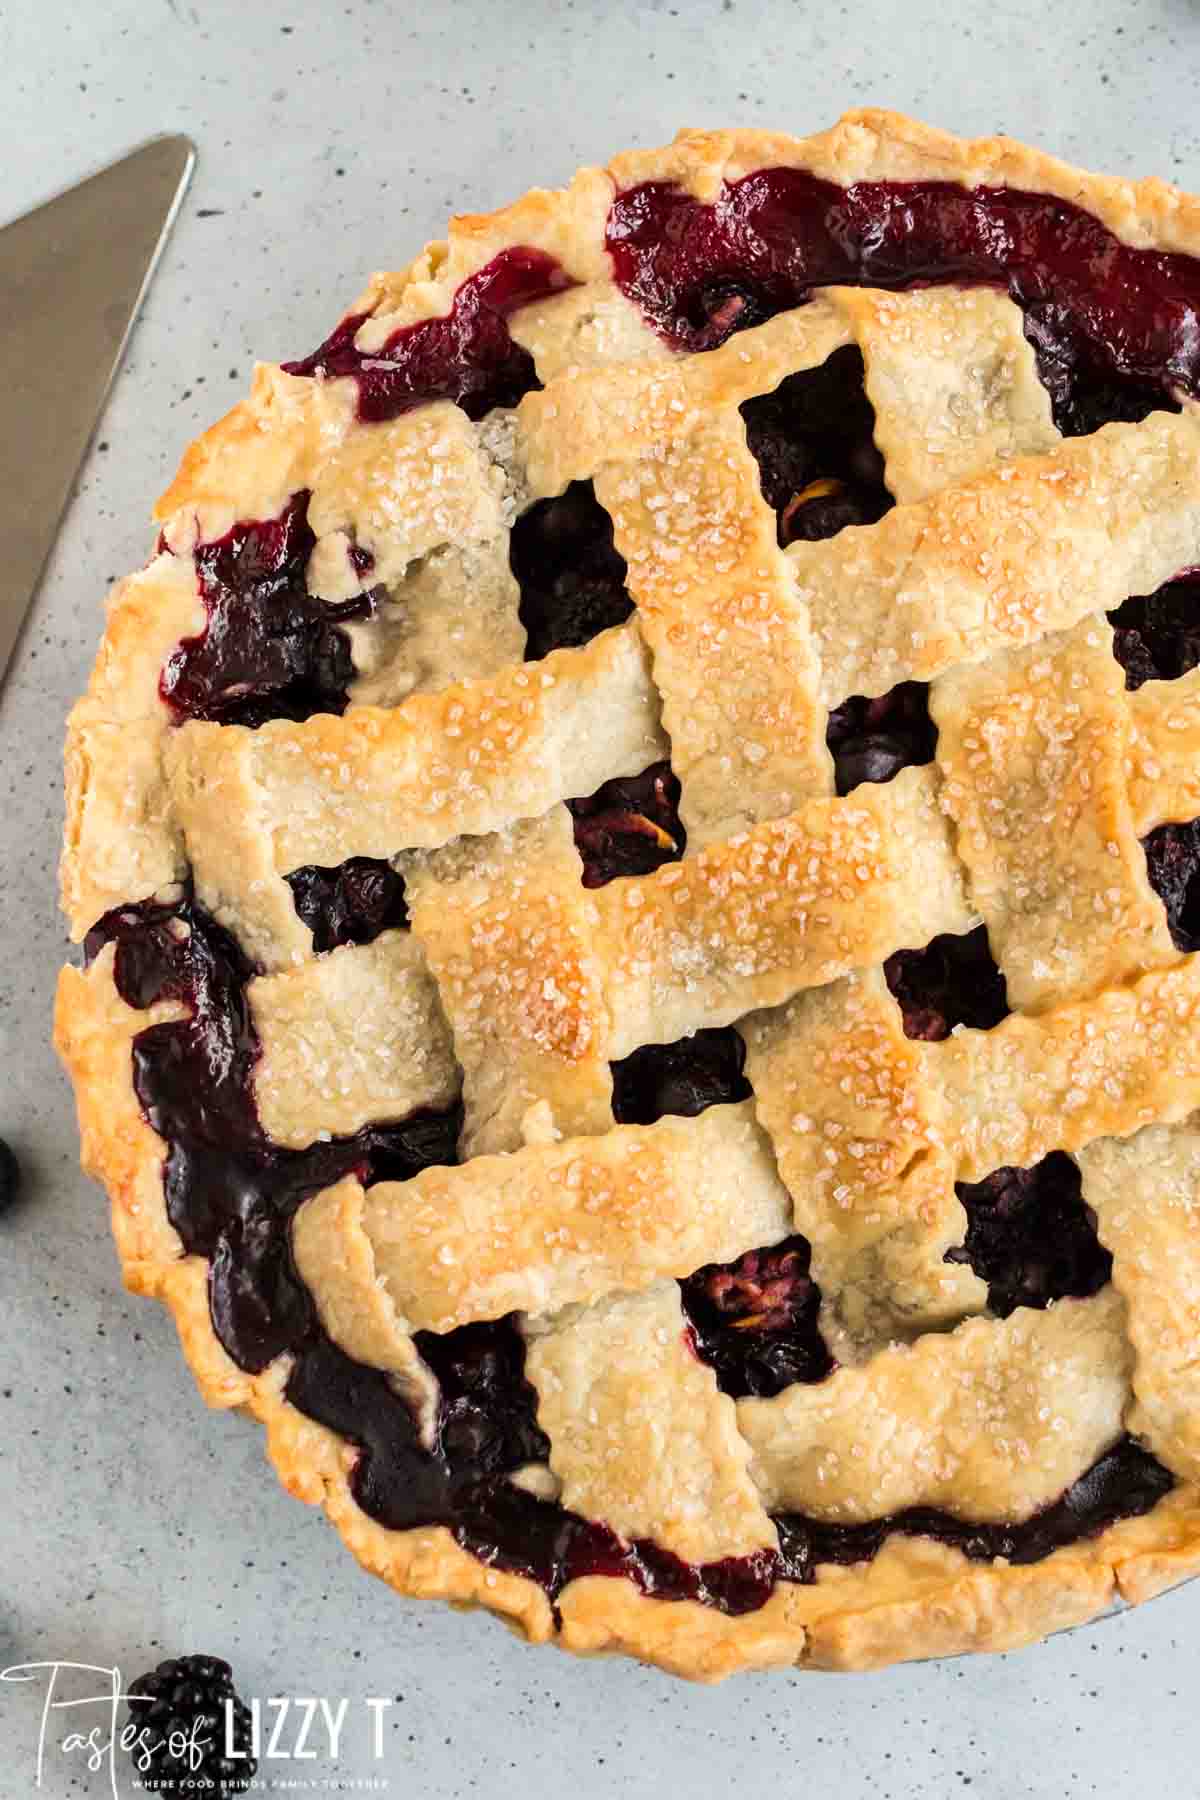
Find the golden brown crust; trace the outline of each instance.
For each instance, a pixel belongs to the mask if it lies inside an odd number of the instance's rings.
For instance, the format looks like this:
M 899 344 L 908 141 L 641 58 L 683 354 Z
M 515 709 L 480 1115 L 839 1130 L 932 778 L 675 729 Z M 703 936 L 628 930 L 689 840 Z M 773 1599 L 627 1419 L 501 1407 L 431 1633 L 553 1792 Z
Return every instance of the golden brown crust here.
M 1148 681 L 1131 696 L 1131 727 L 1128 754 L 1129 797 L 1136 831 L 1142 836 L 1164 823 L 1185 822 L 1200 816 L 1200 668 L 1170 682 Z
M 781 1583 L 763 1609 L 734 1618 L 697 1604 L 648 1598 L 626 1582 L 591 1576 L 569 1584 L 559 1599 L 559 1642 L 580 1654 L 625 1652 L 692 1680 L 715 1681 L 746 1668 L 792 1666 L 845 1670 L 879 1668 L 900 1660 L 1014 1647 L 1105 1613 L 1118 1596 L 1133 1605 L 1200 1572 L 1200 1488 L 1181 1484 L 1147 1516 L 1128 1520 L 1029 1567 L 981 1566 L 930 1540 L 893 1537 L 870 1565 L 822 1569 L 814 1586 Z M 202 1258 L 143 1254 L 146 1237 L 132 1237 L 120 1211 L 139 1187 L 150 1186 L 159 1231 L 167 1225 L 160 1181 L 161 1143 L 137 1111 L 128 1061 L 112 1057 L 112 1034 L 89 1046 L 89 1037 L 115 1001 L 105 951 L 87 975 L 63 970 L 55 1042 L 76 1084 L 87 1169 L 104 1182 L 113 1198 L 117 1246 L 129 1286 L 165 1301 L 174 1316 L 184 1353 L 207 1405 L 244 1408 L 266 1426 L 268 1453 L 284 1486 L 298 1499 L 321 1505 L 363 1566 L 406 1594 L 494 1610 L 536 1644 L 556 1636 L 551 1606 L 542 1588 L 526 1578 L 488 1569 L 459 1547 L 445 1529 L 390 1532 L 360 1511 L 349 1487 L 355 1454 L 334 1434 L 301 1414 L 283 1398 L 287 1358 L 256 1377 L 234 1366 L 216 1339 L 208 1312 L 207 1267 Z M 132 1159 L 127 1139 L 131 1126 L 139 1142 Z
M 864 385 L 876 415 L 875 441 L 885 459 L 889 490 L 900 505 L 917 501 L 1020 456 L 1049 452 L 1057 441 L 1048 394 L 1038 376 L 1033 348 L 1024 336 L 1022 312 L 1011 299 L 990 289 L 933 288 L 896 293 L 873 289 L 827 289 L 826 296 L 850 322 L 864 360 Z
M 756 1113 L 771 1139 L 782 1179 L 793 1197 L 794 1226 L 811 1245 L 811 1272 L 822 1293 L 822 1332 L 841 1363 L 852 1364 L 885 1345 L 946 1326 L 983 1309 L 986 1289 L 968 1266 L 945 1261 L 946 1251 L 961 1241 L 963 1213 L 954 1190 L 954 1164 L 937 1142 L 936 1087 L 917 1043 L 904 1035 L 902 1019 L 878 970 L 868 970 L 802 994 L 786 1005 L 741 1021 Z
M 709 461 L 705 418 L 715 383 L 723 406 L 763 389 L 764 370 L 820 360 L 835 343 L 861 339 L 878 405 L 907 338 L 941 302 L 837 293 L 756 333 L 752 368 L 745 346 L 684 364 L 668 355 L 610 281 L 602 232 L 615 187 L 671 179 L 710 199 L 724 181 L 772 164 L 802 167 L 830 180 L 939 178 L 968 185 L 998 183 L 1058 195 L 1087 207 L 1125 242 L 1200 253 L 1200 203 L 1155 180 L 1135 184 L 1087 174 L 1003 138 L 966 142 L 894 114 L 865 109 L 805 141 L 764 132 L 685 132 L 667 149 L 629 153 L 604 170 L 583 170 L 564 193 L 535 192 L 498 214 L 461 218 L 401 274 L 376 276 L 355 310 L 371 315 L 360 341 L 378 344 L 396 325 L 445 313 L 458 284 L 509 244 L 528 243 L 552 253 L 581 286 L 522 314 L 515 335 L 535 349 L 548 388 L 585 363 L 593 377 L 572 376 L 580 413 L 577 447 L 602 411 L 614 363 L 642 365 L 638 420 L 646 444 L 676 399 L 693 424 L 673 422 L 667 468 Z M 409 539 L 389 538 L 351 421 L 347 384 L 305 382 L 260 368 L 251 394 L 189 449 L 157 512 L 173 551 L 117 589 L 91 684 L 72 719 L 63 891 L 75 936 L 111 906 L 144 898 L 183 873 L 185 849 L 209 827 L 164 804 L 159 784 L 165 714 L 156 684 L 166 654 L 202 623 L 190 550 L 240 517 L 271 516 L 335 454 L 318 507 L 331 570 L 350 529 L 398 568 L 445 545 L 490 545 L 501 528 L 509 478 L 479 434 L 432 408 L 390 433 L 419 476 L 433 433 L 442 434 L 456 485 L 445 517 L 430 494 L 412 499 Z M 1028 1567 L 980 1566 L 931 1541 L 893 1537 L 870 1566 L 826 1570 L 812 1587 L 782 1582 L 762 1610 L 739 1617 L 644 1596 L 629 1583 L 594 1576 L 571 1583 L 560 1598 L 560 1642 L 577 1652 L 625 1651 L 697 1680 L 768 1664 L 867 1669 L 904 1657 L 1010 1647 L 1101 1612 L 1118 1596 L 1136 1602 L 1200 1570 L 1200 1492 L 1183 1484 L 1154 1510 Z M 185 1354 L 208 1404 L 244 1407 L 266 1426 L 270 1457 L 289 1492 L 323 1507 L 361 1563 L 404 1592 L 490 1608 L 538 1642 L 555 1635 L 553 1608 L 537 1583 L 483 1566 L 441 1529 L 388 1532 L 355 1504 L 352 1449 L 285 1400 L 286 1358 L 256 1377 L 234 1366 L 211 1329 L 204 1259 L 186 1255 L 167 1218 L 161 1178 L 163 1145 L 140 1112 L 128 1052 L 134 1034 L 176 1010 L 133 1011 L 115 993 L 109 949 L 85 972 L 63 971 L 55 1020 L 55 1042 L 76 1086 L 85 1167 L 107 1186 L 125 1281 L 171 1307 Z M 1072 1142 L 1132 1128 L 1128 1106 L 1106 1105 L 1107 1080 L 1126 1080 L 1127 1065 L 1104 1068 L 1109 1003 L 1154 1030 L 1192 1024 L 1191 978 L 1171 969 L 1060 1016 L 1012 1021 L 1003 1038 L 936 1046 L 960 1171 L 993 1166 L 954 1108 L 990 1080 L 995 1109 L 1010 1106 L 1015 1076 L 1004 1060 L 1011 1041 L 1030 1031 L 1074 1106 L 1073 1049 L 1093 1007 L 1102 1026 L 1086 1118 Z M 748 786 L 745 823 L 775 820 L 830 792 L 817 709 L 792 697 L 779 716 L 796 743 L 795 767 L 771 790 L 757 780 L 754 756 L 721 768 L 715 740 L 739 726 L 736 713 L 697 721 L 687 767 L 715 772 L 694 818 L 701 837 L 725 838 L 738 820 L 730 795 Z M 1009 359 L 1003 408 L 976 423 L 992 454 L 1025 457 L 1030 495 L 1038 498 L 1048 462 L 1045 412 L 1002 306 L 972 300 L 980 339 Z M 1134 698 L 1126 754 L 1135 827 L 1191 814 L 1195 780 L 1151 693 Z M 745 541 L 739 629 L 784 620 L 793 675 L 813 662 L 804 620 L 791 603 L 760 515 Z M 667 679 L 677 617 L 653 562 L 631 574 L 674 735 L 686 740 L 688 693 Z M 946 484 L 976 479 L 978 470 L 932 414 L 922 427 L 935 453 L 906 470 L 900 536 Z M 295 799 L 282 772 L 278 777 L 270 827 L 292 835 L 258 872 L 269 890 L 295 862 L 329 849 L 336 834 L 320 819 L 289 823 Z M 966 913 L 957 866 L 891 843 L 897 894 L 936 886 L 956 930 Z M 545 395 L 523 404 L 518 430 L 532 491 L 557 492 L 572 469 L 539 428 Z M 640 720 L 630 729 L 646 752 L 661 742 L 635 627 L 614 651 Z M 247 929 L 276 969 L 312 949 L 267 895 Z M 1146 1076 L 1166 1097 L 1154 1117 L 1182 1117 L 1200 1098 L 1191 1055 Z M 276 734 L 330 770 L 355 732 L 323 720 Z M 605 477 L 623 541 L 636 555 L 649 536 L 621 461 Z M 1195 480 L 1192 419 L 1157 426 L 1167 483 Z M 1113 525 L 1094 481 L 1071 497 L 1094 506 L 1107 537 L 1093 559 L 1099 575 L 1140 525 L 1133 508 Z M 1068 468 L 1106 454 L 1104 434 L 1060 458 Z M 927 847 L 945 836 L 924 807 L 912 834 Z M 1027 1145 L 1060 1143 L 1035 1112 Z M 490 678 L 500 662 L 451 671 Z M 534 813 L 562 795 L 544 782 Z M 468 828 L 509 822 L 502 807 Z M 1184 542 L 1163 500 L 1172 546 Z M 413 842 L 441 842 L 440 824 Z
M 133 1088 L 131 1052 L 133 1038 L 149 1024 L 180 1016 L 182 1009 L 166 1003 L 143 1013 L 127 1006 L 117 993 L 111 977 L 114 951 L 108 946 L 85 973 L 68 966 L 60 973 L 54 1023 L 54 1044 L 75 1086 L 83 1169 L 104 1184 L 111 1199 L 113 1230 L 127 1286 L 137 1292 L 156 1293 L 163 1272 L 182 1255 L 182 1246 L 167 1217 L 162 1181 L 164 1146 L 144 1116 Z
M 671 145 L 661 149 L 632 151 L 613 160 L 608 171 L 619 188 L 653 180 L 673 180 L 706 201 L 716 196 L 722 183 L 765 167 L 799 167 L 841 186 L 864 180 L 942 180 L 965 186 L 1004 186 L 1059 196 L 1089 210 L 1126 243 L 1194 253 L 1200 241 L 1200 200 L 1155 178 L 1132 181 L 1083 171 L 1044 152 L 1003 136 L 967 140 L 885 108 L 852 109 L 826 132 L 798 140 L 785 134 L 756 130 L 682 131 Z
M 594 912 L 582 883 L 567 809 L 559 806 L 543 817 L 482 838 L 467 838 L 434 854 L 401 857 L 413 938 L 425 956 L 452 1029 L 454 1052 L 462 1066 L 465 1114 L 460 1153 L 465 1157 L 515 1149 L 529 1136 L 531 1107 L 544 1114 L 543 1130 L 571 1136 L 608 1130 L 612 1123 L 608 1012 L 593 937 Z
M 1012 648 L 1035 644 L 1093 614 L 1116 607 L 1133 592 L 1150 592 L 1200 557 L 1200 406 L 1179 414 L 1153 413 L 1138 425 L 1107 424 L 1094 434 L 1064 441 L 1047 454 L 1023 457 L 925 500 L 897 506 L 869 531 L 848 530 L 826 544 L 796 543 L 786 553 L 811 616 L 826 703 L 835 707 L 849 694 L 881 694 L 903 679 L 931 680 Z
M 718 1390 L 715 1372 L 695 1355 L 688 1339 L 678 1283 L 668 1280 L 635 1294 L 616 1293 L 594 1306 L 573 1307 L 532 1329 L 526 1369 L 539 1397 L 538 1418 L 550 1441 L 549 1465 L 560 1483 L 562 1505 L 586 1518 L 601 1518 L 626 1542 L 649 1539 L 694 1565 L 777 1547 L 777 1535 L 758 1484 L 749 1477 L 750 1446 L 739 1430 L 734 1401 Z
M 623 1126 L 600 1135 L 532 1143 L 505 1155 L 479 1156 L 453 1167 L 429 1167 L 407 1182 L 377 1182 L 367 1191 L 364 1218 L 379 1278 L 402 1314 L 418 1328 L 446 1332 L 466 1323 L 519 1311 L 536 1316 L 613 1293 L 643 1290 L 667 1276 L 685 1276 L 708 1261 L 731 1261 L 745 1251 L 788 1234 L 790 1199 L 777 1177 L 770 1145 L 745 1102 L 708 1108 L 696 1118 L 663 1117 L 650 1126 Z
M 257 977 L 247 985 L 246 998 L 262 1050 L 254 1072 L 254 1099 L 260 1122 L 274 1143 L 304 1150 L 321 1137 L 352 1135 L 375 1120 L 404 1117 L 423 1108 L 442 1110 L 458 1099 L 460 1079 L 436 986 L 410 935 L 393 929 L 364 945 L 348 944 L 275 975 Z
M 1108 1288 L 1087 1300 L 1065 1299 L 1043 1310 L 1019 1306 L 1006 1319 L 971 1318 L 949 1334 L 930 1332 L 911 1345 L 890 1346 L 856 1368 L 838 1368 L 822 1383 L 795 1383 L 771 1399 L 747 1398 L 738 1403 L 738 1424 L 753 1453 L 756 1484 L 771 1512 L 796 1512 L 841 1523 L 867 1521 L 927 1505 L 972 1520 L 1023 1520 L 1054 1502 L 1078 1474 L 1108 1451 L 1122 1434 L 1132 1362 L 1122 1297 Z
M 1100 1138 L 1121 1138 L 1150 1123 L 1175 1123 L 1188 1117 L 1200 1101 L 1200 963 L 1193 957 L 1092 998 L 1033 1016 L 1013 1014 L 989 1032 L 965 1031 L 922 1049 L 938 1111 L 938 1132 L 953 1158 L 958 1180 L 977 1181 L 1003 1163 L 1027 1168 L 1057 1147 L 1073 1153 Z
M 691 1680 L 715 1681 L 749 1668 L 794 1666 L 831 1671 L 861 1671 L 946 1655 L 1010 1650 L 1103 1615 L 1121 1602 L 1136 1604 L 1200 1572 L 1200 1492 L 1188 1487 L 1172 1494 L 1147 1518 L 1122 1521 L 1099 1535 L 1026 1566 L 969 1564 L 959 1553 L 926 1539 L 892 1537 L 870 1565 L 822 1568 L 813 1585 L 780 1584 L 762 1609 L 733 1619 L 694 1602 L 666 1602 L 600 1576 L 581 1579 L 567 1586 L 560 1600 L 563 1645 L 581 1654 L 631 1653 Z
M 779 1005 L 799 990 L 830 982 L 859 964 L 880 962 L 899 946 L 924 943 L 937 933 L 966 931 L 973 919 L 929 768 L 906 768 L 887 786 L 863 784 L 846 798 L 810 801 L 788 816 L 766 822 L 641 879 L 611 882 L 596 894 L 601 931 L 605 938 L 613 1055 L 623 1057 L 644 1043 L 669 1043 L 701 1027 L 727 1024 L 757 1007 Z
M 987 925 L 992 954 L 1005 971 L 1009 1006 L 1032 1012 L 1127 983 L 1141 973 L 1177 962 L 1162 903 L 1151 887 L 1130 806 L 1126 766 L 1131 714 L 1122 669 L 1113 653 L 1111 627 L 1091 617 L 1069 631 L 948 673 L 935 686 L 931 707 L 939 728 L 938 759 L 945 776 L 940 802 L 955 822 L 957 852 L 967 865 L 971 895 Z M 1078 908 L 1090 899 L 1087 933 L 1076 929 Z
M 1200 1479 L 1200 1373 L 1194 1349 L 1200 1334 L 1200 1235 L 1194 1228 L 1200 1136 L 1194 1121 L 1173 1129 L 1154 1125 L 1128 1140 L 1102 1139 L 1080 1156 L 1084 1196 L 1096 1212 L 1101 1239 L 1114 1255 L 1113 1282 L 1129 1308 L 1128 1335 L 1137 1360 L 1132 1381 L 1137 1404 L 1130 1416 L 1131 1427 L 1155 1445 L 1158 1456 L 1183 1481 Z

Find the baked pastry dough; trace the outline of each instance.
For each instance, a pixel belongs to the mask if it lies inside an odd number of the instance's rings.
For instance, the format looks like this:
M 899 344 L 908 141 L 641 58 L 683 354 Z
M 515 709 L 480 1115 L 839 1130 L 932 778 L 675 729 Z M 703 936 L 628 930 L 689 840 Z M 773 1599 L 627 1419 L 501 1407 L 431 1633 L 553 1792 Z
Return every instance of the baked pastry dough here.
M 358 1559 L 402 1591 L 484 1606 L 575 1651 L 624 1650 L 696 1679 L 774 1663 L 843 1668 L 1025 1642 L 1200 1570 L 1200 978 L 1189 884 L 1200 863 L 1200 582 L 1200 203 L 1166 187 L 1089 176 L 1003 138 L 972 143 L 872 110 L 807 140 L 754 131 L 690 133 L 486 217 L 460 219 L 402 273 L 380 275 L 312 358 L 257 370 L 250 396 L 190 448 L 160 507 L 154 556 L 114 590 L 94 674 L 68 725 L 63 905 L 86 962 L 62 973 L 55 1036 L 78 1093 L 84 1166 L 107 1185 L 126 1281 L 170 1304 L 204 1397 L 259 1416 L 284 1484 L 327 1510 Z

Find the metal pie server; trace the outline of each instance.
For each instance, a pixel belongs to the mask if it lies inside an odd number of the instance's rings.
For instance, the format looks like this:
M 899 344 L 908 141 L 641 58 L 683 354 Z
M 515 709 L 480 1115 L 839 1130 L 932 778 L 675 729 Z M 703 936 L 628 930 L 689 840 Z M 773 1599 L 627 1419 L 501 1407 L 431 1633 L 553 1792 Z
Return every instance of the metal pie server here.
M 194 168 L 195 148 L 186 136 L 156 138 L 0 230 L 0 681 L 8 666 L 136 316 Z

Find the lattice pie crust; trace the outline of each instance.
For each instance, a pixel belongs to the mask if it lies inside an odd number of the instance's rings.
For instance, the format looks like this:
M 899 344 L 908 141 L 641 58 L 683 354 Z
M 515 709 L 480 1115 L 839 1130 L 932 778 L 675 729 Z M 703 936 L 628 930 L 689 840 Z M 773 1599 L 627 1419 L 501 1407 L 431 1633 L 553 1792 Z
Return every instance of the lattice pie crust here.
M 781 1512 L 849 1526 L 919 1507 L 990 1523 L 1030 1519 L 1130 1432 L 1175 1478 L 1159 1504 L 1025 1564 L 976 1560 L 933 1536 L 893 1533 L 873 1558 L 776 1583 L 765 1603 L 744 1613 L 648 1593 L 619 1576 L 585 1574 L 559 1592 L 475 1556 L 443 1526 L 389 1530 L 351 1492 L 358 1449 L 287 1399 L 288 1355 L 248 1373 L 224 1349 L 210 1320 L 207 1259 L 186 1252 L 163 1199 L 164 1145 L 134 1091 L 133 1040 L 187 1013 L 181 1000 L 132 1006 L 114 982 L 115 945 L 61 976 L 56 1039 L 77 1088 L 85 1167 L 106 1183 L 127 1283 L 168 1303 L 205 1400 L 259 1416 L 284 1484 L 325 1508 L 360 1561 L 405 1592 L 487 1605 L 529 1635 L 582 1651 L 623 1649 L 695 1678 L 771 1663 L 858 1669 L 906 1656 L 1010 1646 L 1157 1591 L 1200 1566 L 1200 964 L 1174 946 L 1139 840 L 1200 813 L 1200 671 L 1127 691 L 1104 613 L 1200 562 L 1200 411 L 1191 405 L 1062 439 L 1015 303 L 993 287 L 829 288 L 700 354 L 671 348 L 614 280 L 604 230 L 614 191 L 669 180 L 704 202 L 755 169 L 801 169 L 835 183 L 930 180 L 1021 189 L 1082 205 L 1124 244 L 1200 254 L 1200 207 L 1168 188 L 1088 177 L 1004 139 L 967 144 L 889 114 L 863 113 L 807 141 L 754 132 L 691 134 L 489 216 L 459 219 L 403 273 L 376 276 L 360 303 L 359 350 L 450 309 L 457 290 L 511 245 L 552 255 L 574 285 L 511 314 L 543 385 L 478 423 L 442 399 L 375 423 L 358 417 L 355 382 L 257 368 L 250 397 L 192 446 L 158 509 L 159 549 L 113 592 L 96 669 L 70 720 L 63 900 L 76 939 L 108 913 L 187 883 L 254 966 L 245 993 L 260 1046 L 252 1094 L 268 1138 L 293 1152 L 463 1098 L 460 1163 L 366 1186 L 351 1172 L 304 1201 L 292 1229 L 293 1262 L 334 1345 L 391 1380 L 431 1442 L 439 1387 L 413 1338 L 518 1313 L 548 1459 L 512 1479 L 617 1535 L 704 1565 L 778 1550 Z M 348 628 L 355 668 L 348 711 L 246 726 L 173 719 L 159 677 L 176 647 L 206 627 L 194 556 L 241 521 L 275 519 L 300 489 L 309 492 L 309 591 L 340 605 L 363 588 L 350 551 L 365 553 L 386 603 Z M 857 345 L 894 508 L 876 523 L 781 549 L 738 407 Z M 945 1253 L 964 1237 L 959 1184 L 1057 1152 L 1075 1157 L 1113 1279 L 1096 1294 L 992 1317 L 985 1281 Z M 808 1238 L 834 1372 L 767 1397 L 730 1397 L 688 1343 L 678 1281 L 795 1233 Z M 583 480 L 612 519 L 635 614 L 584 644 L 526 662 L 507 545 L 515 517 Z M 564 802 L 671 755 L 688 853 L 651 873 L 585 889 Z M 984 924 L 1013 1012 L 1000 1025 L 928 1042 L 908 1038 L 880 967 L 892 953 Z M 737 1023 L 753 1098 L 643 1125 L 613 1123 L 611 1065 L 642 1047 Z M 936 760 L 838 797 L 824 734 L 830 708 L 914 680 L 929 683 Z M 317 953 L 285 876 L 359 857 L 390 860 L 403 875 L 411 927 Z

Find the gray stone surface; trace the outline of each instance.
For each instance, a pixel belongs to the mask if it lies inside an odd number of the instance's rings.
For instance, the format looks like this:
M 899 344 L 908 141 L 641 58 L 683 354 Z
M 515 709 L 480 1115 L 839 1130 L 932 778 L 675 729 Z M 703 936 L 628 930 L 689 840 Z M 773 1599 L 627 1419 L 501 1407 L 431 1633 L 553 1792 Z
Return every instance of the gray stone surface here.
M 680 123 L 751 123 L 808 131 L 854 103 L 890 103 L 965 133 L 1003 128 L 1101 168 L 1200 185 L 1200 121 L 1195 102 L 1200 13 L 1193 0 L 1096 0 L 1081 9 L 1025 0 L 790 5 L 783 0 L 690 0 L 683 5 L 384 3 L 232 0 L 10 0 L 0 13 L 0 218 L 11 216 L 156 130 L 185 129 L 199 142 L 199 173 L 103 423 L 0 713 L 0 1130 L 16 1144 L 29 1178 L 22 1206 L 0 1222 L 0 1664 L 44 1658 L 120 1665 L 128 1679 L 164 1654 L 204 1648 L 230 1656 L 248 1692 L 351 1697 L 351 1734 L 338 1762 L 271 1763 L 265 1774 L 330 1784 L 386 1776 L 391 1794 L 515 1796 L 563 1784 L 574 1798 L 750 1791 L 763 1795 L 1040 1797 L 1197 1791 L 1200 1586 L 1026 1654 L 833 1680 L 778 1674 L 697 1691 L 626 1663 L 584 1664 L 522 1648 L 494 1623 L 404 1603 L 358 1572 L 321 1518 L 285 1497 L 266 1468 L 256 1428 L 201 1409 L 163 1312 L 120 1292 L 100 1195 L 78 1175 L 72 1106 L 47 1042 L 53 980 L 65 946 L 54 904 L 62 717 L 92 661 L 107 581 L 145 556 L 147 510 L 187 440 L 243 392 L 255 354 L 274 359 L 311 349 L 373 265 L 398 266 L 456 209 L 485 209 L 629 144 L 663 141 Z M 0 1794 L 32 1794 L 39 1704 L 32 1689 L 0 1688 Z M 106 1794 L 106 1779 L 48 1750 L 43 1792 Z M 393 1696 L 382 1765 L 369 1756 L 364 1696 Z

